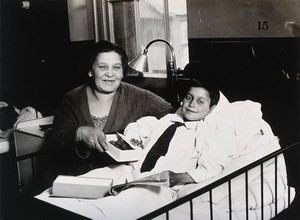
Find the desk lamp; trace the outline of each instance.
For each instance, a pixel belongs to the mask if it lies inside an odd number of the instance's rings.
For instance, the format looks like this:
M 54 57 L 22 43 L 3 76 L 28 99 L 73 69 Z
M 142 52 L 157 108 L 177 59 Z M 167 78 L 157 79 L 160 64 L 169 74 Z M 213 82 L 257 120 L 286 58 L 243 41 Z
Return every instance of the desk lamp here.
M 168 78 L 171 78 L 175 76 L 177 71 L 175 54 L 173 46 L 167 41 L 163 39 L 155 39 L 148 43 L 143 52 L 128 63 L 130 67 L 137 71 L 142 72 L 149 72 L 148 57 L 148 52 L 149 48 L 153 43 L 158 42 L 162 42 L 168 45 L 169 48 L 171 52 L 171 58 L 169 62 L 168 60 L 167 70 Z
M 168 79 L 171 83 L 172 90 L 176 90 L 176 83 L 178 75 L 177 74 L 176 59 L 174 49 L 172 45 L 167 41 L 163 39 L 155 39 L 148 43 L 147 45 L 141 54 L 136 57 L 131 61 L 128 64 L 131 68 L 139 72 L 149 72 L 148 57 L 148 52 L 149 48 L 153 43 L 160 42 L 164 43 L 167 45 L 171 52 L 171 57 L 167 64 L 167 77 Z M 179 103 L 179 97 L 177 91 L 176 92 L 176 98 Z

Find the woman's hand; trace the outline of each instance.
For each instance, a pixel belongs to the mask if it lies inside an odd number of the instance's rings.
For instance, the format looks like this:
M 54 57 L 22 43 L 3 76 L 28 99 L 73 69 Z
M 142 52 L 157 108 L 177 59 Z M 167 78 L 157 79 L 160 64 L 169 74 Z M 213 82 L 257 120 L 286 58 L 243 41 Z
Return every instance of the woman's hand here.
M 108 148 L 106 137 L 102 130 L 98 128 L 87 126 L 81 126 L 83 127 L 79 127 L 77 131 L 77 141 L 81 141 L 85 143 L 89 148 L 98 150 L 99 152 L 103 152 L 107 150 Z
M 169 172 L 169 175 L 170 187 L 172 187 L 176 185 L 182 184 L 195 183 L 195 182 L 192 178 L 188 173 L 175 173 L 171 171 L 167 171 Z

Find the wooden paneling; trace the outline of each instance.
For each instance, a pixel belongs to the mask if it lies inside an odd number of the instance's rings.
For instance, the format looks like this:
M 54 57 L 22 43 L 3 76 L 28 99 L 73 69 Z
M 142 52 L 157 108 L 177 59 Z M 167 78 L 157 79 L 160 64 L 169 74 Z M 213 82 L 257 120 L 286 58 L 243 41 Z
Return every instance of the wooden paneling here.
M 247 37 L 289 37 L 293 36 L 285 27 L 285 21 L 294 21 L 300 25 L 300 13 L 299 15 L 300 4 L 299 0 L 236 0 L 187 0 L 189 29 L 189 38 L 224 38 Z

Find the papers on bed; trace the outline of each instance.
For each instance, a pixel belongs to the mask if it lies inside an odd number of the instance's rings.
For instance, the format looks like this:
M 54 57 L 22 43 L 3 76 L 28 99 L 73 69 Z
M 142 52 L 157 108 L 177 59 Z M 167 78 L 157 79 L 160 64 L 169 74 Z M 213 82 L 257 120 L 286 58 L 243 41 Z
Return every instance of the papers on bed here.
M 141 179 L 135 180 L 136 181 L 127 182 L 123 184 L 119 184 L 114 186 L 109 190 L 109 194 L 113 195 L 117 195 L 118 194 L 124 190 L 130 188 L 134 186 L 146 186 L 144 185 L 151 186 L 169 186 L 170 184 L 169 175 L 168 171 L 164 171 L 164 172 L 159 173 L 148 176 Z
M 81 177 L 59 175 L 55 180 L 53 183 L 52 192 L 51 196 L 56 197 L 80 198 L 91 199 L 97 199 L 103 197 L 107 194 L 110 189 L 112 185 L 112 179 L 99 178 Z
M 108 144 L 108 149 L 106 152 L 115 160 L 119 162 L 136 161 L 141 159 L 142 157 L 142 149 L 139 147 L 135 146 L 132 144 L 130 142 L 124 135 L 117 133 L 115 134 L 110 134 L 106 135 L 107 140 Z M 127 147 L 127 149 L 120 149 L 115 143 L 118 139 L 122 139 L 123 142 L 126 143 Z

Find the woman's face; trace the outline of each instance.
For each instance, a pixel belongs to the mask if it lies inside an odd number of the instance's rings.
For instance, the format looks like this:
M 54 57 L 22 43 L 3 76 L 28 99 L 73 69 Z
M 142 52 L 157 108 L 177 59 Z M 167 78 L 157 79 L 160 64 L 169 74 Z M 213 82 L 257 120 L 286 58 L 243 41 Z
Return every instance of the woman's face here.
M 112 93 L 116 91 L 120 84 L 123 77 L 123 70 L 121 57 L 118 53 L 111 51 L 113 52 L 110 52 L 100 53 L 93 64 L 92 68 L 91 75 L 93 78 L 96 90 L 99 92 L 109 94 L 107 93 Z
M 211 100 L 209 96 L 209 94 L 207 90 L 201 87 L 191 87 L 184 98 L 182 106 L 183 115 L 186 120 L 192 121 L 204 119 L 206 115 L 210 112 L 211 108 L 210 106 Z

